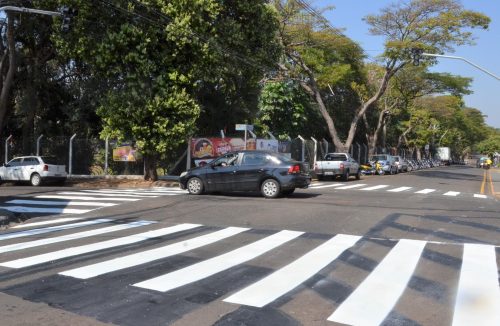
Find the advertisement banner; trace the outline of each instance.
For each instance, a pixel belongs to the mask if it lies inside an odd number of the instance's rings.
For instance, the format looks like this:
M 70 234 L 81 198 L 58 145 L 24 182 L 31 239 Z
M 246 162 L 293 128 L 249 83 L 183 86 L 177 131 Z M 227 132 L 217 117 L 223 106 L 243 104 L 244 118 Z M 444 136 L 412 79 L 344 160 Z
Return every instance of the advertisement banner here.
M 114 148 L 113 151 L 112 155 L 113 157 L 113 161 L 132 162 L 136 162 L 138 158 L 138 154 L 136 150 L 136 149 L 129 145 L 125 145 Z
M 206 159 L 218 157 L 232 151 L 245 150 L 245 141 L 241 138 L 220 138 L 212 137 L 210 138 L 193 138 L 191 141 L 191 157 L 196 160 L 202 159 L 202 160 L 206 161 Z M 291 143 L 285 143 L 281 144 L 278 140 L 260 139 L 248 138 L 246 144 L 246 150 L 263 150 L 275 152 L 284 152 L 290 149 Z

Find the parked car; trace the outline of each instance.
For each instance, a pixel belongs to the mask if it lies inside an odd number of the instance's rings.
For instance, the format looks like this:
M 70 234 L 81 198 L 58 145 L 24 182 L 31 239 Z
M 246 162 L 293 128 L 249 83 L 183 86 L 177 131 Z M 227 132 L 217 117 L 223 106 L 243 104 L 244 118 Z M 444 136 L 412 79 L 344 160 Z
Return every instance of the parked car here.
M 369 159 L 370 162 L 374 162 L 378 161 L 381 165 L 384 172 L 384 173 L 393 174 L 397 174 L 398 172 L 398 168 L 396 164 L 395 160 L 393 156 L 388 154 L 374 154 L 376 155 L 371 155 Z
M 307 188 L 311 181 L 311 177 L 302 162 L 295 161 L 282 154 L 263 151 L 236 151 L 228 153 L 209 163 L 204 166 L 194 168 L 182 173 L 179 180 L 182 189 L 187 189 L 190 194 L 197 195 L 207 192 L 226 191 L 238 191 L 243 192 L 260 191 L 265 198 L 275 198 L 281 194 L 286 195 L 292 194 L 296 188 Z
M 43 156 L 24 156 L 22 157 L 17 157 L 0 167 L 0 182 L 5 181 L 29 181 L 32 186 L 39 186 L 46 181 L 50 181 L 64 183 L 67 177 L 66 169 L 65 165 L 60 165 L 55 157 Z
M 399 156 L 393 156 L 398 169 L 398 172 L 408 172 L 408 165 L 405 159 L 404 159 Z
M 340 176 L 346 182 L 351 175 L 356 176 L 356 179 L 359 180 L 361 175 L 360 166 L 357 161 L 352 158 L 349 154 L 345 153 L 327 153 L 322 161 L 317 161 L 315 164 L 314 171 L 318 179 L 321 180 L 328 176 L 334 178 Z

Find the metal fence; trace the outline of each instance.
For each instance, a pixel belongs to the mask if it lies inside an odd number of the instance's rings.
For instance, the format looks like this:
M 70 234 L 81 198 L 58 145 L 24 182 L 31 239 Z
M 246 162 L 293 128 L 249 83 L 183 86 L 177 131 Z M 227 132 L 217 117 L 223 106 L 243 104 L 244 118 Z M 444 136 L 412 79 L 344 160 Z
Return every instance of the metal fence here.
M 6 162 L 16 156 L 31 155 L 38 155 L 55 156 L 60 160 L 61 164 L 65 164 L 69 173 L 73 175 L 142 175 L 144 171 L 144 162 L 140 156 L 134 161 L 113 161 L 113 149 L 120 145 L 116 140 L 104 140 L 92 138 L 85 139 L 72 136 L 46 138 L 41 135 L 23 144 L 22 140 L 11 137 L 1 139 L 0 162 Z M 312 138 L 308 139 L 298 136 L 290 141 L 289 151 L 292 158 L 299 161 L 304 161 L 310 169 L 314 168 L 315 161 L 322 160 L 326 153 L 339 151 L 334 144 L 324 139 L 318 140 Z M 158 162 L 160 176 L 169 173 L 178 174 L 187 166 L 181 162 L 187 162 L 185 157 L 186 149 L 181 147 L 178 152 L 170 154 Z M 432 157 L 433 150 L 421 150 L 419 155 L 416 149 L 411 150 L 403 148 L 377 147 L 374 153 L 385 153 L 399 156 L 410 159 L 416 159 L 420 156 L 424 158 Z M 360 163 L 365 164 L 369 158 L 369 150 L 367 144 L 354 143 L 349 149 L 350 155 Z

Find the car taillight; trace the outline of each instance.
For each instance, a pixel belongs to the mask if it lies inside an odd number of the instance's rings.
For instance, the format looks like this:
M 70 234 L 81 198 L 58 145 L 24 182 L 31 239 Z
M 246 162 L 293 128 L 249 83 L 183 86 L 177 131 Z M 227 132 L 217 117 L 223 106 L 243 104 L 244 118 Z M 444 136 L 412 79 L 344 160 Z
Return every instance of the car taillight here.
M 44 171 L 48 171 L 49 170 L 48 165 L 44 165 L 43 170 Z
M 344 164 L 342 163 L 340 163 L 340 169 L 344 169 Z
M 291 166 L 288 170 L 288 174 L 295 174 L 300 173 L 300 165 L 295 165 Z

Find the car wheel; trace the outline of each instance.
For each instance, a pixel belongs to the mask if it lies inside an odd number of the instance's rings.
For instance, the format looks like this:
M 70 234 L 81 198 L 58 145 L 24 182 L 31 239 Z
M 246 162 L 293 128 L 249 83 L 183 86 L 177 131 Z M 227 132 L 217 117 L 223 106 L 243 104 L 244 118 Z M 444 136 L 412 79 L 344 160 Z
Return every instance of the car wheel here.
M 280 192 L 280 185 L 276 180 L 272 179 L 267 179 L 262 183 L 261 188 L 261 192 L 264 197 L 269 198 L 275 198 L 279 196 Z
M 361 172 L 358 168 L 358 170 L 356 174 L 356 180 L 360 180 L 361 178 Z
M 33 173 L 31 176 L 30 181 L 31 185 L 34 186 L 40 186 L 42 182 L 41 176 L 37 173 Z
M 186 186 L 187 189 L 190 194 L 197 195 L 201 194 L 203 191 L 203 185 L 202 180 L 196 177 L 192 177 L 194 178 L 189 179 Z
M 293 194 L 295 190 L 295 188 L 291 189 L 285 190 L 282 191 L 282 195 L 288 196 L 289 195 Z
M 341 176 L 342 181 L 348 181 L 349 177 L 349 171 L 346 171 L 342 176 L 342 178 Z

